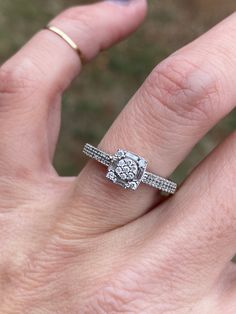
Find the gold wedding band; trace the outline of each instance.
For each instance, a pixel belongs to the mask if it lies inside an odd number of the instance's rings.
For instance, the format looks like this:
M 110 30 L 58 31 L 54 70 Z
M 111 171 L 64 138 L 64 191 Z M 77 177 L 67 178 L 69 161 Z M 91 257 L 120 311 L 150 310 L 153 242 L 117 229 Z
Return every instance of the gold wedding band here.
M 44 28 L 54 33 L 60 37 L 76 52 L 79 56 L 82 64 L 86 63 L 85 62 L 85 59 L 83 54 L 82 52 L 77 45 L 68 35 L 58 28 L 52 25 L 48 25 Z

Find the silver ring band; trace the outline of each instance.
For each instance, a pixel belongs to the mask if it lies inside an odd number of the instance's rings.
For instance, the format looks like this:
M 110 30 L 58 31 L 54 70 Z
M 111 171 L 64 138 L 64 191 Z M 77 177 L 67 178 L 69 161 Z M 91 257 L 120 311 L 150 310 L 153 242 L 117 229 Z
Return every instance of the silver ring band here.
M 135 191 L 141 182 L 150 186 L 157 189 L 167 193 L 174 194 L 177 189 L 177 184 L 174 182 L 147 171 L 146 172 L 147 165 L 147 161 L 143 158 L 133 153 L 120 149 L 113 155 L 108 154 L 97 148 L 89 144 L 85 144 L 83 151 L 84 154 L 91 158 L 108 167 L 108 171 L 106 177 L 112 181 L 113 183 L 118 184 L 125 188 L 128 188 Z

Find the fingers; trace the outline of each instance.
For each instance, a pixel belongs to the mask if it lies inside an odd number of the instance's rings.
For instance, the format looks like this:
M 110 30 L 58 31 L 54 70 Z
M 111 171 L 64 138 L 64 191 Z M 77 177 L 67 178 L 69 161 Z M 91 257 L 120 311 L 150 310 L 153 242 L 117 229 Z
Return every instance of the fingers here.
M 218 300 L 219 308 L 219 313 L 235 313 L 236 309 L 236 304 L 235 300 L 236 292 L 236 264 L 232 262 L 228 263 L 225 269 L 222 273 L 221 277 L 217 286 L 217 292 L 219 296 L 219 291 L 220 293 L 220 303 Z
M 52 157 L 54 150 L 60 123 L 60 97 L 62 93 L 81 68 L 80 59 L 73 49 L 57 35 L 47 30 L 42 30 L 37 34 L 14 56 L 0 68 L 0 131 L 1 135 L 0 146 L 5 147 L 1 151 L 1 158 L 12 164 L 16 164 L 15 155 L 17 151 L 17 163 L 26 165 L 35 169 L 50 168 L 48 160 Z M 126 4 L 119 1 L 105 1 L 95 4 L 70 8 L 55 18 L 50 24 L 54 25 L 64 31 L 80 48 L 87 61 L 95 57 L 100 50 L 107 48 L 124 37 L 137 28 L 144 17 L 146 9 L 146 0 L 130 0 Z
M 114 153 L 120 147 L 134 152 L 146 158 L 149 162 L 149 170 L 164 176 L 169 176 L 182 161 L 196 143 L 206 132 L 235 106 L 236 92 L 235 86 L 236 82 L 235 70 L 236 64 L 236 48 L 233 40 L 236 28 L 236 15 L 234 14 L 200 38 L 174 54 L 155 68 L 138 92 L 134 96 L 108 132 L 100 144 L 100 148 L 110 153 Z M 138 217 L 148 210 L 156 201 L 156 190 L 140 186 L 136 192 L 129 192 L 113 185 L 105 179 L 105 168 L 101 167 L 94 162 L 90 162 L 79 177 L 77 194 L 79 199 L 83 201 L 86 214 L 89 220 L 104 222 L 104 229 L 110 224 L 114 226 L 121 225 Z
M 236 143 L 236 131 L 227 140 L 211 153 L 209 157 L 204 161 L 196 169 L 184 184 L 176 195 L 161 206 L 161 215 L 159 210 L 154 210 L 136 224 L 136 230 L 138 224 L 139 228 L 138 233 L 143 234 L 144 238 L 149 237 L 150 241 L 147 245 L 146 255 L 149 254 L 149 260 L 152 260 L 158 270 L 158 265 L 165 265 L 166 269 L 171 271 L 173 278 L 177 278 L 181 273 L 181 280 L 178 284 L 182 285 L 185 281 L 186 288 L 189 283 L 198 290 L 209 288 L 215 286 L 226 266 L 235 254 L 236 240 Z
M 194 251 L 194 244 L 198 245 L 199 249 L 203 250 L 200 258 L 203 259 L 203 254 L 206 263 L 214 262 L 222 268 L 228 261 L 232 259 L 235 253 L 236 241 L 236 211 L 236 204 L 236 131 L 212 153 L 192 175 L 185 183 L 179 194 L 175 199 L 175 208 L 171 214 L 175 216 L 180 209 L 182 215 L 183 225 L 189 220 L 189 225 L 186 231 L 189 235 L 189 240 Z M 197 249 L 195 254 L 197 255 Z

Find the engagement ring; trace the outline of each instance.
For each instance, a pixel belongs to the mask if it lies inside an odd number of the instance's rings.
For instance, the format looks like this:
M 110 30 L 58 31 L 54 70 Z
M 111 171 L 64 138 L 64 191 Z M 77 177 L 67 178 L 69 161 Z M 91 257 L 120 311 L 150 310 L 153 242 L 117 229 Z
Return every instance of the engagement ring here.
M 143 158 L 131 152 L 122 149 L 118 149 L 116 153 L 113 155 L 108 154 L 97 148 L 87 143 L 84 147 L 83 152 L 89 157 L 94 159 L 104 165 L 108 167 L 106 176 L 110 181 L 123 187 L 127 189 L 136 190 L 141 182 L 162 191 L 167 193 L 174 194 L 177 188 L 177 184 L 165 178 L 159 176 L 150 172 L 146 171 L 148 162 Z

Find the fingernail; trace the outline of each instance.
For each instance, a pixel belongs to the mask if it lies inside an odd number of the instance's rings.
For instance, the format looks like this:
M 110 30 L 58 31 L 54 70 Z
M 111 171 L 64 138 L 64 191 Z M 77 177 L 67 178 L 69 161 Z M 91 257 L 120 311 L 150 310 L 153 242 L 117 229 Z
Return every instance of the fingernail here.
M 132 2 L 135 2 L 137 0 L 106 0 L 106 1 L 115 3 L 120 4 L 128 4 Z

